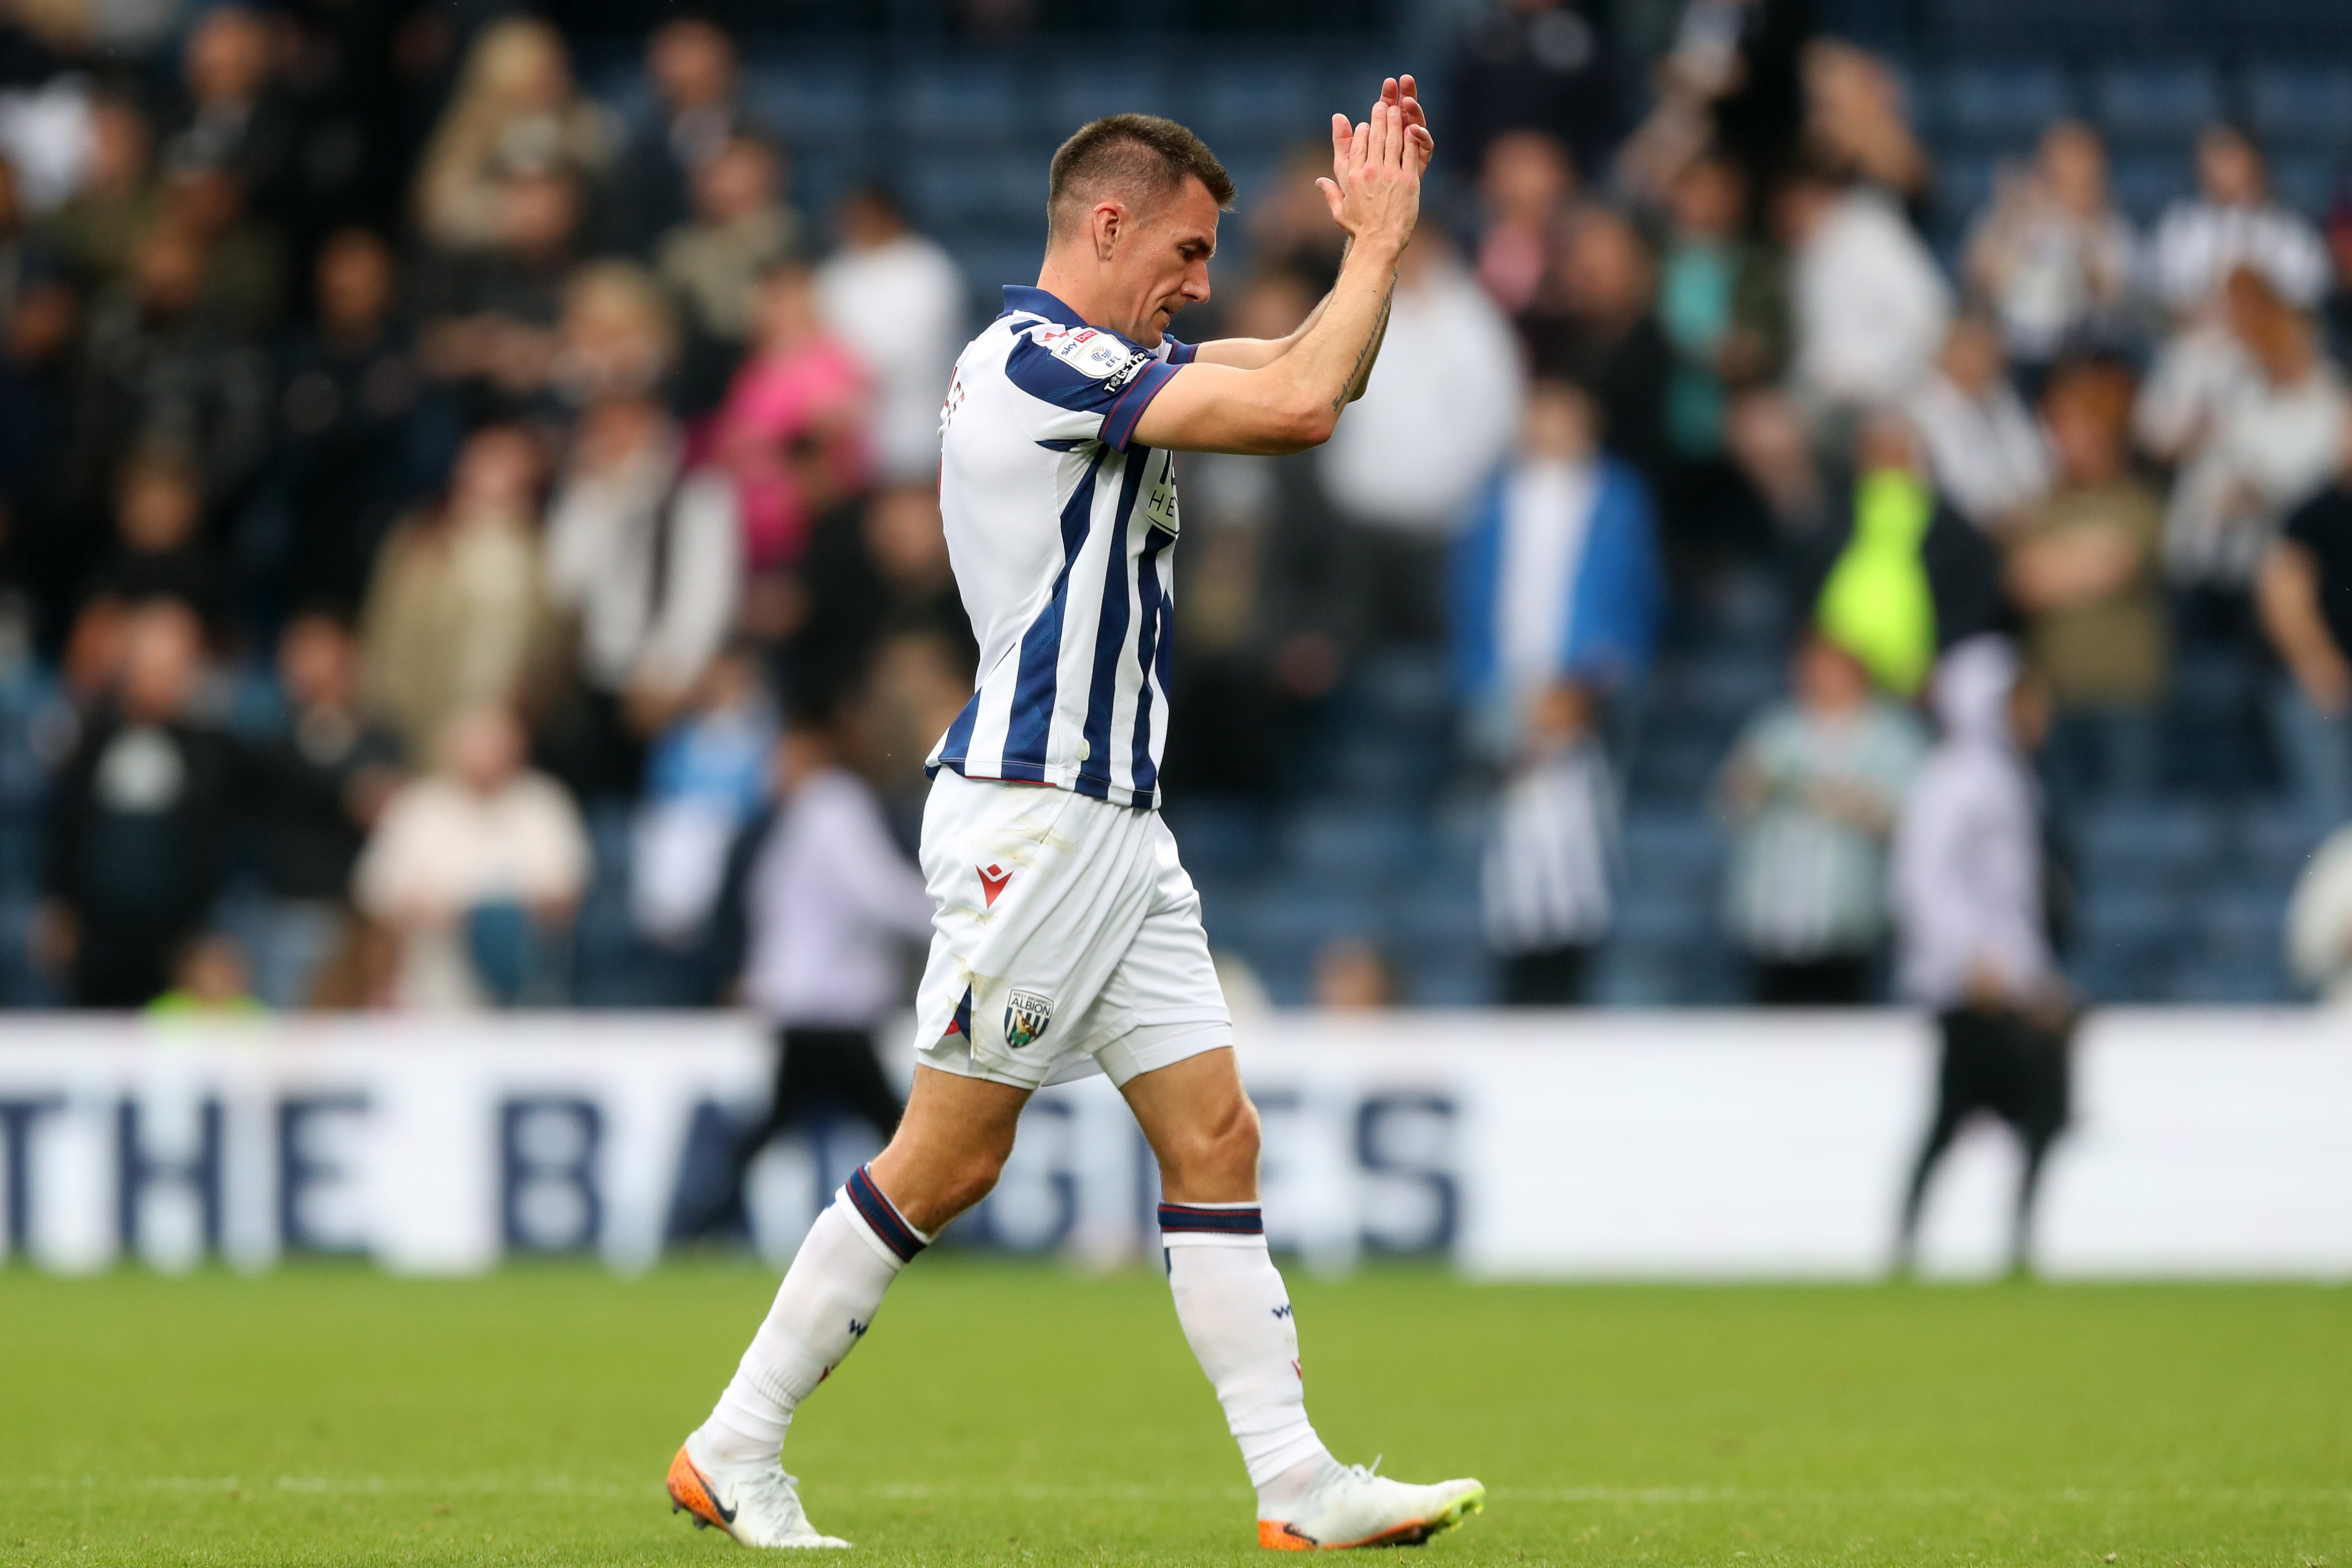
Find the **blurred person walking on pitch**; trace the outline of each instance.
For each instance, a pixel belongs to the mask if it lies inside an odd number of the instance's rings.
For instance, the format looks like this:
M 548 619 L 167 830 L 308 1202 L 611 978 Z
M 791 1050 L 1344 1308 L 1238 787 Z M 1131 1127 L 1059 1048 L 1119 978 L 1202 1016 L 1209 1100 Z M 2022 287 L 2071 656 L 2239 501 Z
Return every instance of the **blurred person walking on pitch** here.
M 1052 160 L 1047 252 L 1036 287 L 1006 287 L 1005 310 L 961 355 L 943 407 L 942 513 L 951 562 L 982 647 L 980 688 L 936 746 L 919 863 L 936 910 L 929 964 L 919 991 L 915 1083 L 898 1133 L 818 1216 L 718 1406 L 672 1460 L 673 1503 L 749 1545 L 842 1546 L 810 1525 L 780 1452 L 795 1407 L 865 1335 L 893 1277 L 998 1180 L 1028 1095 L 1050 1081 L 1105 1071 L 1126 1098 L 1160 1163 L 1164 1258 L 1181 1324 L 1217 1393 L 1255 1489 L 1261 1544 L 1295 1550 L 1421 1542 L 1484 1504 L 1476 1480 L 1411 1487 L 1333 1460 L 1307 1417 L 1291 1303 L 1266 1249 L 1257 1194 L 1258 1119 L 1243 1089 L 1195 891 L 1157 810 L 1168 701 L 1171 555 L 1180 527 L 1171 451 L 1286 454 L 1324 443 L 1370 373 L 1433 143 L 1409 77 L 1387 82 L 1365 123 L 1333 116 L 1334 174 L 1318 184 L 1350 248 L 1330 295 L 1290 337 L 1185 345 L 1163 334 L 1175 311 L 1203 300 L 1230 177 L 1197 136 L 1163 118 L 1122 113 L 1084 126 Z
M 1906 999 L 1936 1010 L 1942 1034 L 1937 1107 L 1915 1165 L 1902 1215 L 1897 1268 L 1911 1268 L 1927 1184 L 1957 1133 L 1978 1112 L 1991 1112 L 2017 1132 L 2025 1152 L 2013 1213 L 2012 1265 L 2021 1273 L 2029 1266 L 2032 1209 L 2044 1161 L 2069 1116 L 2071 1042 L 2077 1007 L 2056 966 L 2050 939 L 2041 801 L 2030 758 L 2051 726 L 2050 697 L 2004 638 L 1982 636 L 1957 647 L 1943 658 L 1933 679 L 1932 703 L 1943 731 L 1905 805 L 1894 838 L 1893 887 L 1899 938 L 1898 980 Z

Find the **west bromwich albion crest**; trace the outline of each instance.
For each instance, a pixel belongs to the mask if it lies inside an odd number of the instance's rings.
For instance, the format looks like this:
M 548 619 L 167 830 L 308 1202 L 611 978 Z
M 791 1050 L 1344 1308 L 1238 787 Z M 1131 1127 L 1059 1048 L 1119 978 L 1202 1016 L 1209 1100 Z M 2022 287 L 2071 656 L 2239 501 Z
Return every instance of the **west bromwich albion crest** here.
M 1050 997 L 1037 992 L 1015 989 L 1009 993 L 1004 1019 L 1004 1033 L 1008 1047 L 1018 1049 L 1038 1039 L 1046 1030 L 1051 1021 L 1054 1004 Z

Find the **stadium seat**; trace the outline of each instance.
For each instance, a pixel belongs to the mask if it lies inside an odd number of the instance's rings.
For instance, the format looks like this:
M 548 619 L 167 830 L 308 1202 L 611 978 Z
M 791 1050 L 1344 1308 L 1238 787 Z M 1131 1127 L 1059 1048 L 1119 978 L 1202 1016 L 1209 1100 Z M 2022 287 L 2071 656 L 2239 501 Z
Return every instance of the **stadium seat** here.
M 945 59 L 904 67 L 895 73 L 887 106 L 891 127 L 907 145 L 929 153 L 932 149 L 1007 145 L 1025 142 L 1042 123 L 1036 96 L 1028 78 L 1010 65 L 992 61 Z
M 2244 88 L 2249 124 L 2277 153 L 2292 148 L 2317 150 L 2339 149 L 2352 141 L 2352 65 L 2325 62 L 2273 60 L 2253 62 L 2245 70 Z
M 2335 198 L 2339 176 L 2340 160 L 2326 153 L 2294 151 L 2277 153 L 2268 162 L 2272 187 L 2280 199 L 2316 221 L 2325 219 Z
M 1948 134 L 1959 141 L 1981 145 L 2022 146 L 2035 142 L 2050 122 L 2074 110 L 2074 98 L 2065 72 L 2057 62 L 2045 59 L 1995 60 L 1980 59 L 1955 63 L 1948 67 L 1932 90 L 1937 94 L 1937 118 Z
M 2074 826 L 2074 841 L 2086 880 L 2096 875 L 2137 875 L 2144 880 L 2160 867 L 2166 874 L 2194 879 L 2206 876 L 2213 867 L 2226 839 L 2226 818 L 2219 812 L 2194 803 L 2155 805 L 2112 805 L 2086 810 Z
M 1073 59 L 1064 64 L 1042 97 L 1045 129 L 1049 138 L 1061 139 L 1092 120 L 1120 112 L 1143 112 L 1186 120 L 1189 109 L 1180 72 L 1132 78 L 1103 73 L 1091 60 Z
M 2091 74 L 2089 98 L 2098 122 L 2116 146 L 2140 145 L 2185 146 L 2204 125 L 2222 116 L 2224 100 L 2212 64 L 2204 60 L 2182 58 L 2158 61 L 2114 61 L 2098 66 Z
M 2284 806 L 2273 805 L 2248 811 L 2239 827 L 2237 838 L 2237 865 L 2248 884 L 2280 891 L 2291 888 L 2334 825 L 2323 819 L 2307 816 Z
M 866 142 L 872 131 L 873 112 L 871 79 L 860 61 L 847 58 L 818 57 L 796 54 L 787 58 L 755 60 L 744 72 L 744 92 L 747 107 L 754 119 L 782 136 L 796 150 L 815 147 L 849 149 Z
M 1001 230 L 1034 225 L 1043 233 L 1048 176 L 1042 160 L 982 154 L 944 154 L 915 161 L 907 172 L 906 195 L 919 217 L 932 232 L 950 240 L 957 231 L 983 226 Z
M 1327 886 L 1385 887 L 1435 875 L 1437 857 L 1425 831 L 1412 815 L 1401 812 L 1349 811 L 1325 807 L 1304 812 L 1283 834 L 1283 864 L 1290 874 Z
M 2154 222 L 2169 202 L 2190 194 L 2194 184 L 2193 170 L 2186 152 L 2126 151 L 2117 154 L 2111 163 L 2110 186 L 2117 205 L 2136 222 L 2144 226 Z
M 1712 820 L 1698 813 L 1643 809 L 1629 814 L 1621 833 L 1624 886 L 1671 890 L 1710 911 L 1720 881 L 1728 842 Z
M 1220 150 L 1253 142 L 1277 150 L 1293 142 L 1316 139 L 1335 109 L 1323 106 L 1328 94 L 1323 70 L 1311 61 L 1270 56 L 1220 62 L 1204 72 L 1194 98 L 1195 130 Z

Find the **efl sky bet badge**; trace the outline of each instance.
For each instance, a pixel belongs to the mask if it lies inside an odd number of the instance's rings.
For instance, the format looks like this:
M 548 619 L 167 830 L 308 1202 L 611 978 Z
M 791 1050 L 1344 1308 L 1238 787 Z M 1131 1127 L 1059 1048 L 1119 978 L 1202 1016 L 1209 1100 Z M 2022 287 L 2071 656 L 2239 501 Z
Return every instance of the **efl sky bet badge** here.
M 1051 1021 L 1054 1005 L 1051 998 L 1038 992 L 1016 989 L 1009 993 L 1004 1019 L 1004 1033 L 1008 1047 L 1018 1049 L 1038 1039 L 1046 1030 Z

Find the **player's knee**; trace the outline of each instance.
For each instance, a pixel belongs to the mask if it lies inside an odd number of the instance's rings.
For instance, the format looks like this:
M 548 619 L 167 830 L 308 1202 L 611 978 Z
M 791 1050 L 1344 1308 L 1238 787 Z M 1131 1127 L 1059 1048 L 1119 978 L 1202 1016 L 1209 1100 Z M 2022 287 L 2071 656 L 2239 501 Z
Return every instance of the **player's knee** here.
M 1236 1095 L 1233 1100 L 1201 1119 L 1178 1140 L 1163 1163 L 1163 1181 L 1171 1187 L 1195 1194 L 1254 1191 L 1260 1152 L 1260 1123 L 1255 1109 L 1245 1097 Z
M 943 1173 L 935 1201 L 947 1216 L 960 1215 L 987 1197 L 1000 1180 L 1009 1151 L 986 1149 L 966 1152 Z

